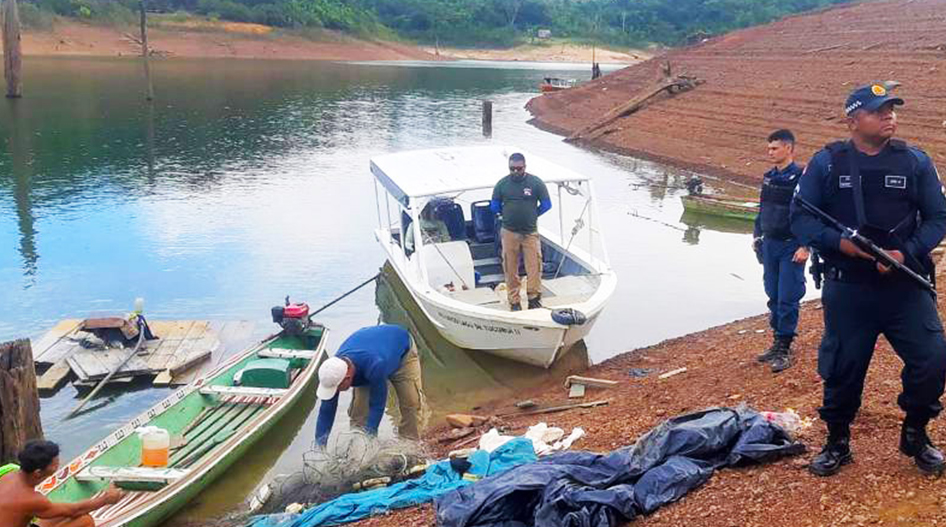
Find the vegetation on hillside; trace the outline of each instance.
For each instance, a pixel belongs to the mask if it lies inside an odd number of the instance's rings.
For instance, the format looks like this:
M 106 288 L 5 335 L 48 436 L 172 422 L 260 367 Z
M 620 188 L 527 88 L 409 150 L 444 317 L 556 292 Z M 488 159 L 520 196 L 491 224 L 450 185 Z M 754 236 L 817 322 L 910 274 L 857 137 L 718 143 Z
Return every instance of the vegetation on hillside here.
M 739 28 L 768 22 L 786 15 L 846 2 L 851 0 L 147 0 L 149 10 L 164 12 L 184 11 L 239 22 L 254 22 L 280 27 L 318 27 L 340 30 L 363 36 L 391 37 L 390 30 L 407 38 L 447 44 L 503 47 L 535 37 L 539 29 L 550 29 L 555 36 L 625 46 L 636 46 L 654 43 L 673 45 Z M 133 18 L 132 12 L 137 6 L 137 0 L 24 0 L 31 19 L 39 12 L 117 22 Z

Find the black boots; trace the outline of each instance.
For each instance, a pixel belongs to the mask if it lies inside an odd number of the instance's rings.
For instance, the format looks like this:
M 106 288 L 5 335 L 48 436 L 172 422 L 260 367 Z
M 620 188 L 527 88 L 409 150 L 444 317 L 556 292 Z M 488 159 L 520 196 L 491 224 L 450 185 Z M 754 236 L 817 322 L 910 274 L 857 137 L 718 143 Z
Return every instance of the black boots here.
M 766 363 L 771 361 L 777 356 L 779 347 L 779 341 L 778 337 L 773 337 L 772 345 L 761 354 L 756 357 L 757 361 L 761 363 Z
M 839 471 L 841 467 L 852 462 L 853 458 L 849 444 L 850 442 L 850 435 L 848 425 L 829 424 L 829 436 L 826 444 L 822 450 L 812 461 L 808 467 L 809 471 L 814 474 L 820 476 L 829 476 L 833 475 Z
M 760 362 L 766 362 L 770 363 L 772 372 L 777 373 L 789 368 L 793 364 L 791 346 L 793 337 L 775 337 L 772 346 L 756 358 Z
M 934 475 L 941 475 L 946 467 L 946 459 L 941 451 L 932 444 L 926 432 L 926 420 L 913 420 L 909 418 L 902 425 L 899 449 L 905 455 L 913 458 L 918 468 L 924 473 Z M 851 462 L 853 458 L 849 444 L 850 440 L 849 430 L 847 424 L 836 424 L 828 423 L 829 435 L 827 443 L 819 454 L 813 459 L 808 468 L 811 473 L 820 476 L 830 476 L 838 472 L 841 467 Z
M 918 468 L 924 473 L 940 475 L 946 466 L 946 459 L 941 451 L 932 445 L 926 431 L 926 423 L 919 421 L 913 421 L 908 418 L 904 422 L 901 430 L 900 451 L 905 455 L 913 457 Z
M 528 300 L 528 309 L 537 309 L 542 307 L 541 299 L 540 295 L 535 297 Z

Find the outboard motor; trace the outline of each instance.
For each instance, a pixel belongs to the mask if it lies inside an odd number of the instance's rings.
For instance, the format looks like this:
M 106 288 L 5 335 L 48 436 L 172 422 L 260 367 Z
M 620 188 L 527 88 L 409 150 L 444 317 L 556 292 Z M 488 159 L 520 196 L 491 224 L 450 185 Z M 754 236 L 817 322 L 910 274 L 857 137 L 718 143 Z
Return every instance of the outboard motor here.
M 286 334 L 293 335 L 300 335 L 306 331 L 310 326 L 309 313 L 309 306 L 305 303 L 290 303 L 288 295 L 285 301 L 285 306 L 276 306 L 271 309 L 272 318 L 273 322 L 281 326 Z

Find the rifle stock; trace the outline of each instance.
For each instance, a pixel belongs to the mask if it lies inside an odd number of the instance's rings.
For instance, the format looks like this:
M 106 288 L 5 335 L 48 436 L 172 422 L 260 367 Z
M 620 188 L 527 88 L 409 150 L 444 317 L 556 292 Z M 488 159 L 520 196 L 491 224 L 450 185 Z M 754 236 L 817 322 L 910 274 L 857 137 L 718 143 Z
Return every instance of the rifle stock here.
M 936 287 L 928 280 L 891 256 L 889 253 L 861 234 L 856 230 L 845 225 L 805 199 L 797 195 L 793 198 L 801 207 L 824 223 L 837 229 L 846 237 L 855 243 L 864 251 L 869 254 L 877 261 L 888 267 L 891 267 L 905 274 L 936 297 Z

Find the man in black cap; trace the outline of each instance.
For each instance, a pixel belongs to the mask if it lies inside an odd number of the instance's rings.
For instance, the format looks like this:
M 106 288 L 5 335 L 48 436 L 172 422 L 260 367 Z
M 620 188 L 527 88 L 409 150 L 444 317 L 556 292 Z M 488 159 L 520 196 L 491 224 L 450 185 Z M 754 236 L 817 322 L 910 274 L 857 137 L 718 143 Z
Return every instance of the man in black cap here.
M 878 263 L 838 230 L 825 224 L 793 202 L 791 228 L 802 244 L 814 246 L 825 259 L 825 282 L 822 299 L 825 327 L 818 357 L 818 370 L 823 380 L 823 405 L 819 411 L 828 428 L 827 444 L 808 467 L 813 474 L 830 476 L 852 460 L 849 427 L 860 407 L 864 381 L 878 336 L 883 334 L 904 362 L 902 376 L 903 390 L 897 401 L 905 413 L 899 447 L 902 453 L 913 458 L 922 472 L 941 473 L 945 465 L 942 452 L 932 445 L 926 431 L 927 423 L 942 411 L 940 400 L 946 381 L 946 341 L 934 297 L 902 273 Z M 798 195 L 871 239 L 893 257 L 921 275 L 933 276 L 933 266 L 929 255 L 946 234 L 946 197 L 933 163 L 923 151 L 893 138 L 898 126 L 894 106 L 903 104 L 904 100 L 889 95 L 885 84 L 877 83 L 858 88 L 849 95 L 845 108 L 851 140 L 829 144 L 812 158 L 798 186 Z
M 760 198 L 760 210 L 755 223 L 753 245 L 764 268 L 763 280 L 765 292 L 768 298 L 769 318 L 774 337 L 772 346 L 756 358 L 759 362 L 770 363 L 772 373 L 778 373 L 790 367 L 792 363 L 791 345 L 796 333 L 799 315 L 799 304 L 806 291 L 804 268 L 809 255 L 808 249 L 800 244 L 791 231 L 790 218 L 790 206 L 795 189 L 802 173 L 802 168 L 794 162 L 795 135 L 789 130 L 780 128 L 768 136 L 768 156 L 775 166 L 764 174 Z

